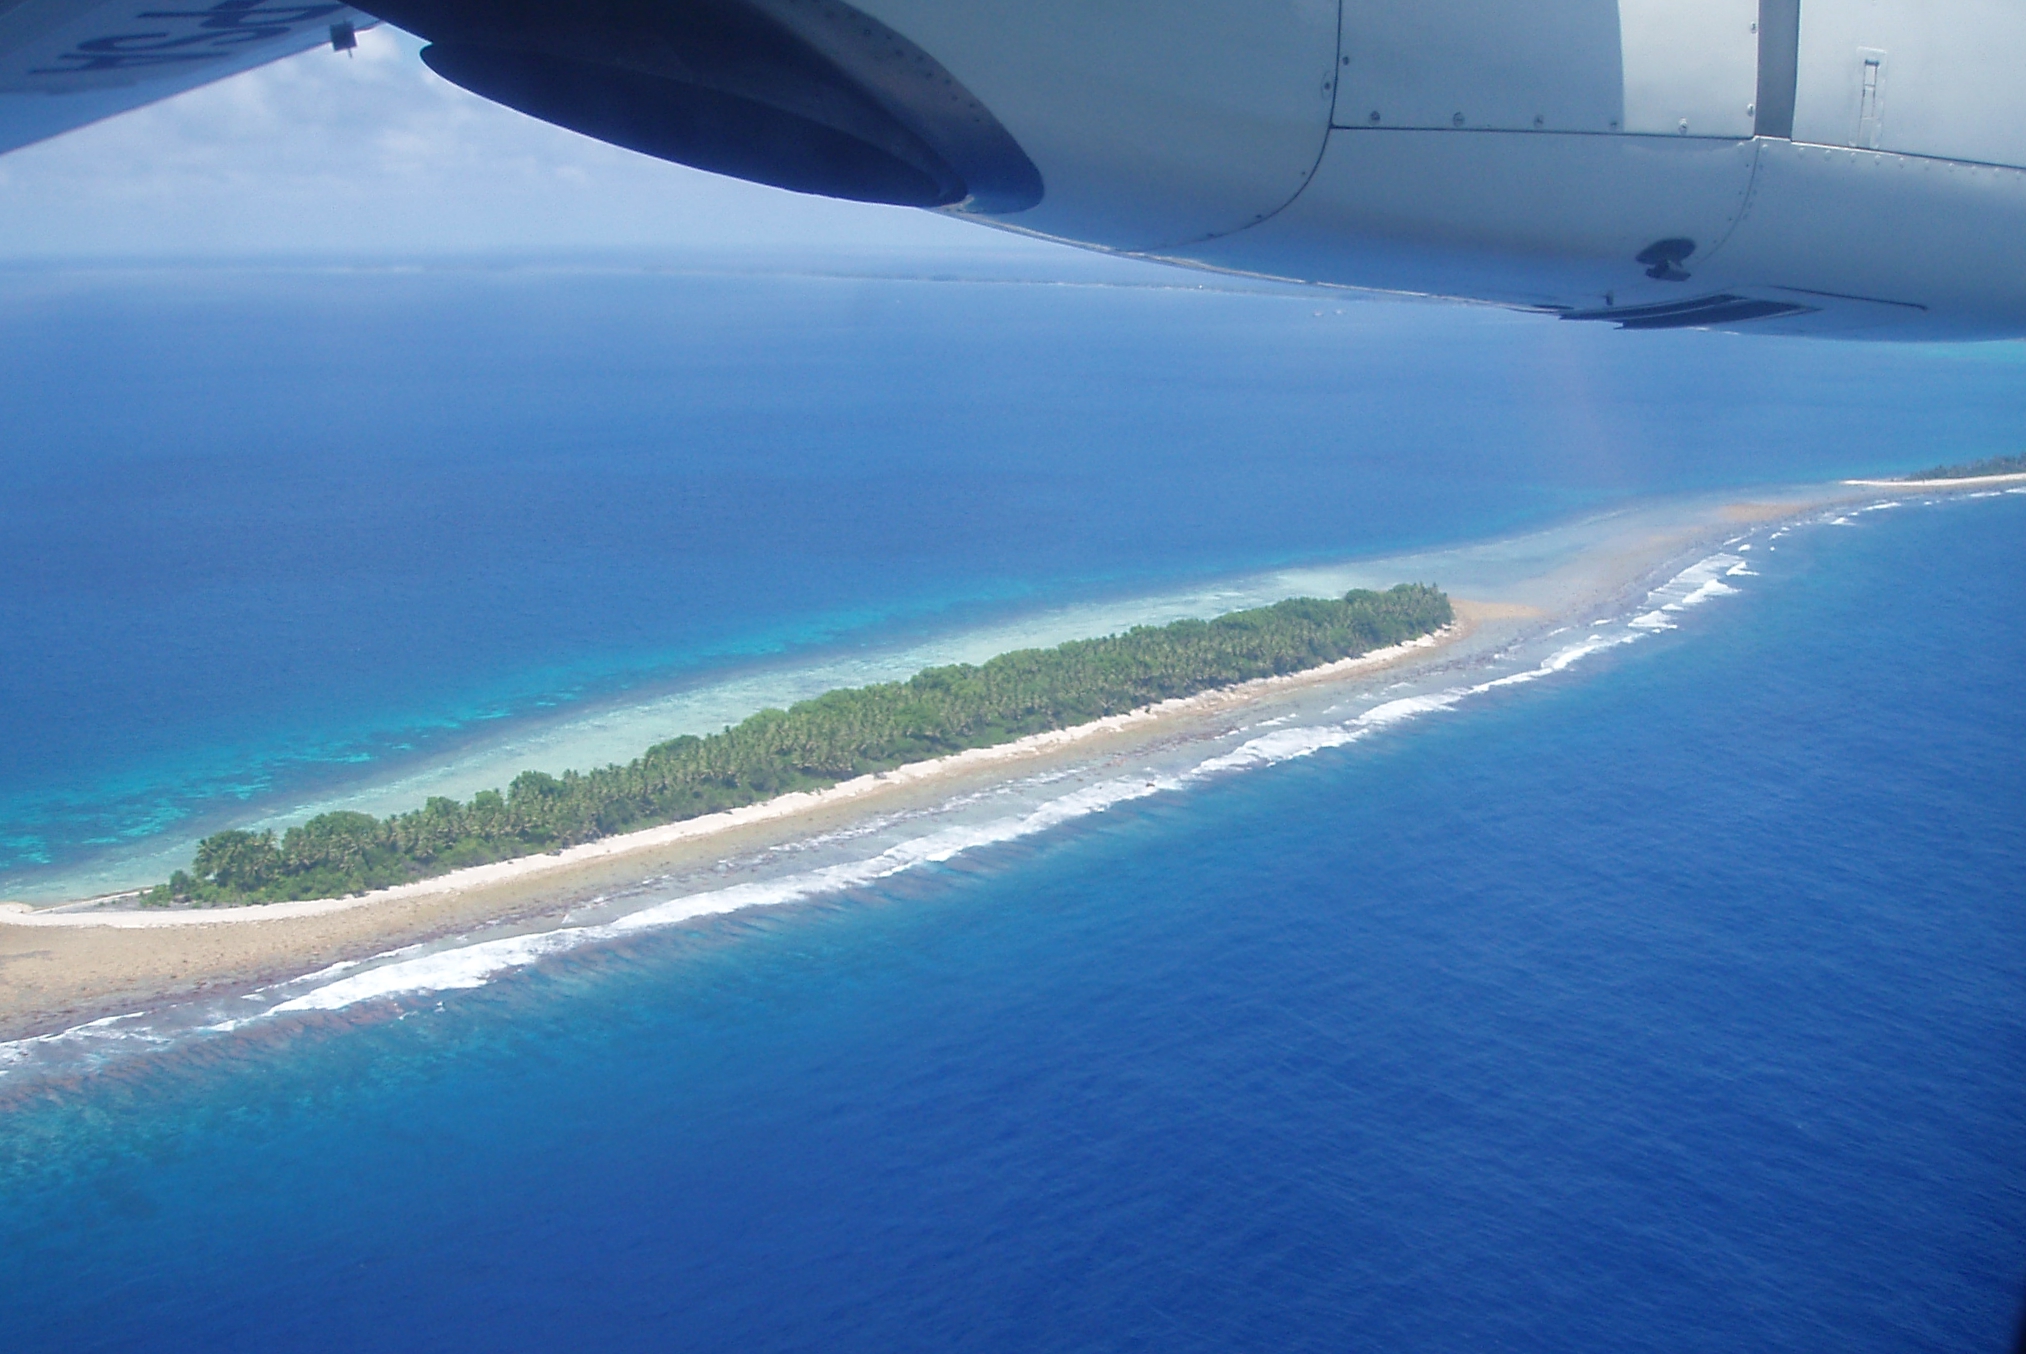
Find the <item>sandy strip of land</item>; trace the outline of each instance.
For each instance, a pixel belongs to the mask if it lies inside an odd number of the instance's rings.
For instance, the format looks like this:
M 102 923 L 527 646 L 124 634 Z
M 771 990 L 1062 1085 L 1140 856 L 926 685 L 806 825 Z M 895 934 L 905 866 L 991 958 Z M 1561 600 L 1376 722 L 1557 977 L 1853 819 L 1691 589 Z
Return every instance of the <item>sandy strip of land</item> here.
M 198 910 L 36 911 L 12 904 L 0 917 L 0 1039 L 49 1032 L 95 1017 L 210 991 L 231 991 L 466 929 L 555 913 L 618 886 L 903 810 L 1061 761 L 1123 751 L 1167 739 L 1289 691 L 1351 680 L 1426 660 L 1492 620 L 1524 619 L 1539 613 L 1525 605 L 1460 601 L 1456 622 L 1436 635 L 1295 674 L 1247 682 L 1076 726 L 846 781 L 825 790 L 784 795 L 762 803 L 600 840 L 561 851 L 490 864 L 353 897 Z
M 1896 490 L 1942 489 L 1971 489 L 1990 486 L 2026 483 L 2026 472 L 1971 477 L 1919 480 L 1885 480 L 1855 479 L 1842 481 L 1847 486 Z

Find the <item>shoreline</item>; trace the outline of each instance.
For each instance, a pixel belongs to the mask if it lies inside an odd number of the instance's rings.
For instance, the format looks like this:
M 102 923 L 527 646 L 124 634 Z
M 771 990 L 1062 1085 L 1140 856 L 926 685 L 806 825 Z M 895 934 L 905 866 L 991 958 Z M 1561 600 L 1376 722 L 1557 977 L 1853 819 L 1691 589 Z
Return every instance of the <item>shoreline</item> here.
M 2026 472 L 2008 472 L 2002 474 L 1922 480 L 1890 480 L 1852 479 L 1841 481 L 1843 485 L 1854 487 L 1889 489 L 1949 489 L 1976 488 L 1994 485 L 2026 483 Z
M 1232 737 L 1296 711 L 1299 702 L 1349 697 L 1354 687 L 1383 672 L 1400 685 L 1493 664 L 1526 640 L 1589 624 L 1598 607 L 1627 605 L 1664 571 L 1729 539 L 1860 497 L 1851 484 L 1766 491 L 1757 500 L 1707 498 L 1650 503 L 1519 537 L 1467 544 L 1383 563 L 1390 573 L 1450 571 L 1457 620 L 1434 635 L 1300 672 L 1215 689 L 1130 712 L 732 809 L 537 855 L 472 867 L 354 897 L 177 910 L 0 908 L 0 1041 L 51 1034 L 96 1020 L 189 1000 L 242 995 L 270 985 L 455 937 L 461 942 L 520 936 L 573 921 L 575 909 L 607 907 L 655 890 L 657 907 L 723 886 L 734 861 L 746 878 L 753 859 L 859 833 L 1011 785 Z

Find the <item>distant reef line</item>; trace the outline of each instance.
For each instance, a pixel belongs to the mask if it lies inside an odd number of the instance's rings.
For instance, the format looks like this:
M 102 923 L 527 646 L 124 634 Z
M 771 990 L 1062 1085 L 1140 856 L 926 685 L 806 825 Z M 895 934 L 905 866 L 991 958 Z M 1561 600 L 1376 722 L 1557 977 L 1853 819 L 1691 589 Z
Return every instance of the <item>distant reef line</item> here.
M 1852 484 L 1875 485 L 1899 484 L 1916 486 L 1956 481 L 2026 478 L 2026 453 L 1984 458 L 1971 462 L 1938 465 L 1887 480 L 1852 480 Z
M 465 867 L 542 854 L 628 832 L 678 822 L 973 749 L 991 747 L 1261 678 L 1291 675 L 1435 633 L 1455 619 L 1450 599 L 1431 584 L 1401 584 L 1383 592 L 1358 588 L 1339 598 L 1297 598 L 1204 620 L 1185 620 L 1057 646 L 1008 652 L 986 662 L 929 668 L 904 681 L 835 690 L 783 709 L 765 709 L 714 735 L 686 735 L 655 745 L 629 763 L 558 776 L 524 770 L 504 790 L 484 790 L 466 802 L 435 796 L 417 810 L 381 818 L 350 811 L 324 813 L 281 834 L 228 829 L 200 841 L 191 867 L 143 894 L 142 905 L 207 907 L 342 897 L 442 875 Z

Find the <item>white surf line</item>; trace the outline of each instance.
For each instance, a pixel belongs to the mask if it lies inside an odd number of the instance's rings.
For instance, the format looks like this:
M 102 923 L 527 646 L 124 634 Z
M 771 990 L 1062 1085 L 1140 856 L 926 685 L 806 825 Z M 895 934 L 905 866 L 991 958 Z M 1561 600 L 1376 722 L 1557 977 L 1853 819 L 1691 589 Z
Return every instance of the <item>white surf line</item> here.
M 7 913 L 0 921 L 5 926 L 92 926 L 124 929 L 243 924 L 319 916 L 371 906 L 461 893 L 467 890 L 556 873 L 584 863 L 667 846 L 859 799 L 889 787 L 909 785 L 1026 758 L 1177 715 L 1212 710 L 1288 686 L 1324 681 L 1434 648 L 1458 633 L 1454 622 L 1430 634 L 1302 671 L 1221 687 L 1063 729 L 1029 735 L 1009 743 L 973 749 L 849 780 L 821 790 L 792 792 L 758 803 L 585 843 L 556 852 L 530 855 L 464 869 L 351 897 L 252 904 L 219 909 L 144 911 L 137 910 L 52 914 L 52 910 Z
M 1719 553 L 1704 558 L 1649 593 L 1645 605 L 1647 609 L 1632 617 L 1627 624 L 1639 630 L 1662 631 L 1676 628 L 1672 615 L 1702 604 L 1714 597 L 1735 593 L 1737 589 L 1721 581 L 1724 576 L 1748 576 L 1752 574 L 1742 554 Z
M 1818 520 L 1825 521 L 1830 525 L 1845 526 L 1855 525 L 1854 519 L 1869 513 L 1892 510 L 1906 506 L 1905 501 L 1900 499 L 1892 499 L 1874 503 L 1838 514 L 1833 509 Z M 1925 505 L 1930 505 L 1937 500 L 1926 500 Z
M 1530 683 L 1560 673 L 1590 655 L 1640 640 L 1653 630 L 1677 628 L 1664 614 L 1698 606 L 1715 597 L 1735 594 L 1739 590 L 1720 581 L 1719 574 L 1751 573 L 1740 556 L 1718 553 L 1699 560 L 1647 594 L 1646 605 L 1662 604 L 1625 622 L 1631 633 L 1613 635 L 1597 633 L 1557 650 L 1531 669 L 1478 683 L 1427 695 L 1405 697 L 1377 705 L 1341 727 L 1347 735 L 1316 747 L 1354 740 L 1384 726 L 1427 713 L 1452 709 L 1467 699 L 1499 689 Z M 1301 732 L 1289 730 L 1246 744 L 1234 753 L 1204 764 L 1205 769 L 1218 761 L 1239 764 L 1237 759 L 1251 749 L 1267 753 L 1269 740 Z M 1612 623 L 1606 620 L 1590 627 L 1595 632 Z
M 1846 486 L 1896 489 L 1942 489 L 2019 483 L 2026 482 L 2026 471 L 2003 474 L 1957 478 L 1910 480 L 1850 479 L 1840 481 Z
M 1178 778 L 1137 776 L 1100 782 L 1019 813 L 976 825 L 953 826 L 899 843 L 867 859 L 673 898 L 604 923 L 524 934 L 440 950 L 363 969 L 277 1003 L 257 1015 L 205 1028 L 227 1031 L 247 1022 L 295 1012 L 340 1010 L 367 1000 L 481 987 L 503 973 L 527 967 L 545 956 L 569 952 L 588 944 L 757 907 L 778 906 L 864 886 L 920 866 L 943 862 L 977 848 L 1030 836 L 1129 801 L 1181 787 Z M 413 946 L 386 957 L 411 953 Z
M 1355 741 L 1421 714 L 1451 709 L 1469 697 L 1558 674 L 1588 655 L 1642 638 L 1636 634 L 1592 636 L 1556 651 L 1535 668 L 1465 687 L 1387 701 L 1342 724 L 1276 729 L 1178 775 L 1134 775 L 1093 784 L 1023 812 L 972 826 L 955 826 L 905 841 L 864 860 L 677 897 L 605 923 L 501 938 L 401 959 L 409 950 L 389 952 L 392 962 L 364 969 L 280 1002 L 248 1020 L 297 1012 L 338 1010 L 369 1000 L 481 987 L 500 975 L 591 943 L 756 907 L 777 906 L 868 885 L 923 865 L 943 862 L 969 851 L 1030 836 L 1131 801 L 1182 788 L 1223 773 L 1275 764 Z M 223 1031 L 245 1023 L 237 1019 L 207 1028 Z

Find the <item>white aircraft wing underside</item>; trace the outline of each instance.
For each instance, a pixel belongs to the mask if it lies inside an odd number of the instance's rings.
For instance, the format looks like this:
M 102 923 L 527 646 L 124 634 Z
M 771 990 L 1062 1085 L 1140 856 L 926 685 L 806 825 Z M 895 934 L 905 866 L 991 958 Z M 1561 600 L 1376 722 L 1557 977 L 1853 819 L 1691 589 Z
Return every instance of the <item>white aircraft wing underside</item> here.
M 2026 6 L 2015 0 L 1134 0 L 365 0 L 365 8 L 274 0 L 0 0 L 0 151 L 387 21 L 427 40 L 422 59 L 451 82 L 522 111 L 645 154 L 800 191 L 920 207 L 1092 248 L 1302 282 L 1470 299 L 1636 329 L 1688 327 L 1903 338 L 2026 336 L 2026 80 Z

